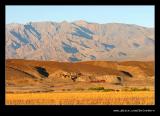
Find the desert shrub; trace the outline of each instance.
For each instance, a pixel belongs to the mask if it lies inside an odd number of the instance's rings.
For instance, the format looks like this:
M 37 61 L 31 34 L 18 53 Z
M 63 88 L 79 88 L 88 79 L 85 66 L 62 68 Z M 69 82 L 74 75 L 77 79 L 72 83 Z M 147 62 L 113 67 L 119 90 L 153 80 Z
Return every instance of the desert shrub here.
M 149 88 L 131 88 L 130 91 L 149 91 Z
M 62 89 L 62 91 L 71 91 L 71 89 Z
M 150 89 L 148 88 L 130 88 L 126 87 L 128 88 L 123 88 L 122 91 L 150 91 Z
M 77 91 L 83 91 L 85 89 L 81 88 L 76 88 Z
M 104 90 L 106 88 L 102 87 L 98 87 L 92 88 L 92 87 L 88 89 L 90 90 Z
M 105 92 L 116 91 L 115 89 L 109 89 L 111 88 L 106 89 L 103 87 L 96 87 L 94 88 L 89 88 L 89 90 L 91 90 L 101 91 Z
M 105 92 L 114 91 L 116 90 L 112 89 L 104 89 L 103 91 Z
M 114 90 L 118 92 L 121 90 L 117 89 L 118 90 Z
M 150 91 L 150 89 L 148 88 L 143 88 L 143 91 Z
M 123 84 L 119 82 L 120 83 L 116 82 L 118 83 L 112 83 L 115 85 L 123 85 Z

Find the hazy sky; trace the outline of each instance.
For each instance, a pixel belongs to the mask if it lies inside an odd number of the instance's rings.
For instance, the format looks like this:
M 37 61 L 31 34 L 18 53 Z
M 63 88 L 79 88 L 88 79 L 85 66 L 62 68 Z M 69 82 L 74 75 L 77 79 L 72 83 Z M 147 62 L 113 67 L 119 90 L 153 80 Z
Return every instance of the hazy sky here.
M 11 5 L 7 5 L 6 8 L 6 23 L 24 23 L 32 21 L 32 22 L 41 21 L 49 21 L 60 22 L 65 20 L 66 21 L 71 22 L 77 20 L 85 20 L 89 22 L 106 23 L 114 23 L 112 22 L 121 23 L 134 24 L 149 27 L 154 27 L 154 6 L 130 6 L 104 6 L 79 6 L 81 5 L 75 6 L 48 6 L 37 6 L 39 5 L 33 6 L 35 5 L 29 6 L 25 5 L 21 6 Z

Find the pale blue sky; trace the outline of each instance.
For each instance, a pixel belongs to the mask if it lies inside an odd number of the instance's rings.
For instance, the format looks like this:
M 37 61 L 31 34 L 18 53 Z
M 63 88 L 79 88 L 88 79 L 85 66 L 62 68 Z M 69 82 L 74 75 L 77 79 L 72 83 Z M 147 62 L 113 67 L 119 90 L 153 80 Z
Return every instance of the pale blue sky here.
M 127 6 L 109 6 L 105 5 L 101 6 L 79 6 L 81 5 L 75 6 L 53 6 L 41 6 L 35 5 L 37 6 L 32 5 L 29 6 L 25 5 L 21 6 L 11 5 L 7 5 L 6 8 L 6 23 L 24 23 L 32 21 L 32 22 L 41 21 L 49 21 L 60 22 L 65 20 L 66 21 L 71 22 L 77 20 L 85 20 L 89 22 L 94 22 L 103 24 L 104 23 L 121 23 L 134 24 L 149 27 L 154 27 L 154 6 L 149 5 L 147 6 L 131 6 L 133 5 Z

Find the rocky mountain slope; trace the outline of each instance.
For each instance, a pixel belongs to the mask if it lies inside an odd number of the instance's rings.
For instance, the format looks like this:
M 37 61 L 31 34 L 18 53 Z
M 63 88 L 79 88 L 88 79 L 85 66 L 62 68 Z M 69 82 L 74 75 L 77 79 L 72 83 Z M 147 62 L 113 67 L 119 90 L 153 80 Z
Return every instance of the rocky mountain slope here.
M 105 24 L 91 23 L 81 20 L 69 23 L 65 21 L 60 23 L 52 22 L 31 22 L 24 24 L 20 24 L 14 23 L 10 24 L 6 24 L 6 59 L 19 59 L 40 60 L 69 61 L 73 62 L 76 61 L 101 60 L 109 60 L 113 61 L 118 60 L 118 61 L 123 60 L 137 60 L 154 60 L 154 41 L 155 43 L 154 34 L 154 28 L 148 28 L 135 25 L 128 24 L 112 23 Z

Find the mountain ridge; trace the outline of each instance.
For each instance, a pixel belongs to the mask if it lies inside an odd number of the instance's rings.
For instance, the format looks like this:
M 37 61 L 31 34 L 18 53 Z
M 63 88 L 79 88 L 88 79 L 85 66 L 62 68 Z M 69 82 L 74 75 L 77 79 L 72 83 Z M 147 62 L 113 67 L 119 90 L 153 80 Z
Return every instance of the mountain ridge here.
M 59 22 L 47 20 L 45 21 L 29 21 L 25 23 L 21 23 L 15 22 L 8 23 L 5 25 L 10 25 L 15 24 L 24 25 L 28 23 L 43 23 L 41 22 L 50 23 L 60 23 L 65 22 L 70 23 L 83 22 L 90 24 L 97 24 L 101 25 L 108 24 L 120 24 L 129 25 L 133 25 L 146 28 L 154 29 L 154 27 L 149 27 L 141 25 L 135 24 L 123 23 L 119 22 L 115 22 L 103 23 L 93 22 L 89 22 L 84 20 L 80 20 L 70 21 L 64 20 Z
M 154 41 L 155 43 L 154 34 L 154 29 L 130 24 L 112 23 L 102 24 L 94 23 L 90 23 L 83 20 L 78 21 L 70 22 L 65 21 L 58 23 L 50 21 L 40 22 L 31 22 L 24 24 L 6 24 L 6 59 L 17 59 L 38 60 L 63 61 L 72 62 L 94 60 L 99 60 L 104 61 L 102 60 L 115 61 L 154 61 Z

